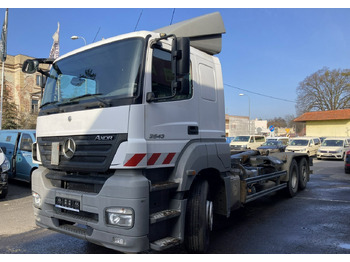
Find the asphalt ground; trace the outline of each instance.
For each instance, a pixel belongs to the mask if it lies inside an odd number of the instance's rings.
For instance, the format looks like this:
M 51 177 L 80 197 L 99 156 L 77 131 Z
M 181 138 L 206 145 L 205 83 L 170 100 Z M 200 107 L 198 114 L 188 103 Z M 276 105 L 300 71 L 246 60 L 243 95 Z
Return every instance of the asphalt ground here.
M 305 190 L 301 191 L 293 198 L 288 198 L 280 194 L 275 194 L 261 198 L 248 204 L 233 213 L 229 219 L 220 222 L 212 233 L 209 254 L 341 254 L 345 255 L 350 254 L 350 175 L 344 173 L 344 162 L 340 161 L 320 160 L 315 159 L 311 178 Z M 5 200 L 0 200 L 0 254 L 118 254 L 118 252 L 78 239 L 35 226 L 30 185 L 24 183 L 11 181 L 9 187 L 9 193 Z M 163 254 L 186 254 L 186 250 L 180 246 L 163 252 Z M 150 251 L 145 253 L 157 254 L 157 252 Z

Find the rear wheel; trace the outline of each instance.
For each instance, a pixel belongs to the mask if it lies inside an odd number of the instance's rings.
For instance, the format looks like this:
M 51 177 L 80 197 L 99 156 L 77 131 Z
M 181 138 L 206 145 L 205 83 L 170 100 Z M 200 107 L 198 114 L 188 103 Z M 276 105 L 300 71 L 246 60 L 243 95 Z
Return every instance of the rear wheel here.
M 185 227 L 185 244 L 186 248 L 189 252 L 196 253 L 205 253 L 209 246 L 209 236 L 212 229 L 213 223 L 213 203 L 209 197 L 209 183 L 205 180 L 199 180 L 195 181 L 191 189 L 189 197 L 187 203 L 186 220 Z
M 296 194 L 298 190 L 299 178 L 299 172 L 297 163 L 295 159 L 293 159 L 289 170 L 289 180 L 287 183 L 287 185 L 286 192 L 289 197 L 294 197 Z
M 300 161 L 299 166 L 299 188 L 300 190 L 304 190 L 306 187 L 308 181 L 309 171 L 309 167 L 308 162 L 306 158 L 302 158 Z

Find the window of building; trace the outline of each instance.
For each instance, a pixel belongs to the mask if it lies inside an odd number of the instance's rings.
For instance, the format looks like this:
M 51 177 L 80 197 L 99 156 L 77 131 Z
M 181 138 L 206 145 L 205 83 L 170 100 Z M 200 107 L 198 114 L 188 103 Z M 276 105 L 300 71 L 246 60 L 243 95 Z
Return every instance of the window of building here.
M 31 113 L 34 113 L 32 114 L 38 113 L 39 109 L 39 99 L 35 97 L 32 97 L 31 104 Z

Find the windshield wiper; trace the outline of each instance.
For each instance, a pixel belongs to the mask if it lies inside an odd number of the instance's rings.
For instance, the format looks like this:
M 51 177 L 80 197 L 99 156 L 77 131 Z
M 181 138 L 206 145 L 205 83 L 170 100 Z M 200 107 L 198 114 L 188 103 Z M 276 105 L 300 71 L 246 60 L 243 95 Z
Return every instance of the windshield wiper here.
M 104 105 L 108 107 L 109 106 L 111 105 L 102 99 L 97 96 L 103 95 L 101 94 L 103 93 L 98 93 L 96 94 L 86 94 L 72 98 L 69 100 L 70 102 L 81 99 L 82 98 L 89 97 L 93 97 L 100 102 L 104 104 Z
M 44 107 L 44 106 L 48 105 L 52 104 L 50 105 L 55 105 L 55 107 L 59 107 L 56 105 L 55 104 L 59 101 L 49 101 L 51 102 L 47 102 L 41 105 L 40 104 L 40 108 Z

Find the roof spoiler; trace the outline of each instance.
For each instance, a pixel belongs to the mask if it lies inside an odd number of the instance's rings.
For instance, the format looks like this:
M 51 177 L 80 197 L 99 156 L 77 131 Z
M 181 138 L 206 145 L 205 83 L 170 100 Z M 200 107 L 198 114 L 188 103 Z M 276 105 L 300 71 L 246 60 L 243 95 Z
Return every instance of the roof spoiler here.
M 187 20 L 165 27 L 153 31 L 159 33 L 174 34 L 178 37 L 189 37 L 191 46 L 209 54 L 213 55 L 221 52 L 222 44 L 222 34 L 226 33 L 223 21 L 220 13 L 218 12 L 213 13 Z

